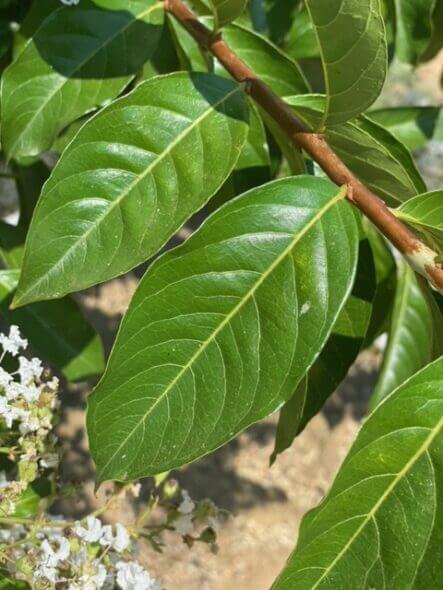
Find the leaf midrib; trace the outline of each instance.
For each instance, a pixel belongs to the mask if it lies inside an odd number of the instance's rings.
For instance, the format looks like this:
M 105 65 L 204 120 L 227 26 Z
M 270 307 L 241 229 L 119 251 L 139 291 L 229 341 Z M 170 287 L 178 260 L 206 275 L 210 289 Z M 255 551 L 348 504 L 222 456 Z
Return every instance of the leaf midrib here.
M 41 112 L 45 109 L 52 99 L 67 82 L 71 80 L 72 75 L 78 71 L 87 63 L 91 60 L 118 37 L 134 25 L 134 23 L 144 18 L 156 10 L 163 7 L 163 2 L 158 2 L 151 6 L 134 17 L 134 19 L 113 35 L 107 39 L 105 43 L 96 49 L 83 60 L 69 73 L 69 77 L 63 75 L 61 81 L 49 95 L 39 108 L 35 112 L 17 137 L 16 140 L 9 151 L 9 158 L 13 158 L 15 149 L 25 134 L 32 125 Z
M 157 399 L 132 429 L 99 472 L 98 477 L 99 481 L 109 465 L 123 448 L 134 433 L 155 409 L 159 403 L 163 400 L 204 351 L 207 347 L 241 309 L 274 270 L 286 257 L 292 251 L 296 245 L 317 222 L 323 217 L 325 213 L 339 201 L 345 198 L 347 191 L 347 187 L 345 186 L 340 189 L 338 193 L 327 202 L 314 216 L 299 233 L 296 234 L 289 244 L 260 277 L 239 302 L 225 317 L 211 334 L 178 373 Z
M 429 435 L 417 451 L 399 472 L 380 497 L 372 509 L 368 512 L 360 525 L 342 549 L 317 581 L 309 590 L 315 590 L 343 556 L 363 529 L 375 516 L 378 510 L 398 484 L 418 460 L 429 448 L 435 439 L 443 428 L 443 416 L 435 427 L 431 431 Z
M 219 100 L 211 105 L 206 109 L 167 146 L 147 167 L 144 172 L 138 175 L 136 179 L 116 198 L 106 210 L 104 214 L 97 219 L 90 227 L 87 231 L 82 234 L 79 239 L 70 246 L 59 260 L 44 274 L 25 291 L 24 291 L 15 300 L 15 305 L 19 305 L 26 295 L 33 291 L 45 280 L 54 273 L 79 245 L 86 240 L 89 236 L 103 221 L 115 207 L 119 206 L 122 200 L 126 198 L 139 183 L 147 177 L 149 173 L 170 154 L 170 152 L 196 128 L 211 114 L 221 105 L 237 93 L 243 91 L 241 86 L 237 85 L 233 90 L 226 94 Z

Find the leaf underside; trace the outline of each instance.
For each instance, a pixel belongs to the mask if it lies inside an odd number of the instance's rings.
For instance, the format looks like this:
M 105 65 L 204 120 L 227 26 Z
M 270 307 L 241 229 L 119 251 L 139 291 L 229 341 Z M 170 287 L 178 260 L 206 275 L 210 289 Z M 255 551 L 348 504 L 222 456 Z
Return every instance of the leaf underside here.
M 306 0 L 306 5 L 315 28 L 321 52 L 327 92 L 327 108 L 320 127 L 344 122 L 361 114 L 376 100 L 383 86 L 387 69 L 387 50 L 384 23 L 380 11 L 380 0 Z

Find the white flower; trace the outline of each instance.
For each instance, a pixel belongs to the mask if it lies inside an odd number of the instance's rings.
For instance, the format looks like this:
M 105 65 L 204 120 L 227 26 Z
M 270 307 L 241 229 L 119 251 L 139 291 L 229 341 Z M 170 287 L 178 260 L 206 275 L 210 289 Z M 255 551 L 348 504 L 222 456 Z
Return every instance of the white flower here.
M 130 542 L 130 538 L 129 534 L 124 526 L 119 523 L 115 524 L 116 533 L 114 537 L 111 526 L 107 525 L 102 528 L 103 532 L 102 536 L 100 540 L 100 544 L 105 546 L 109 546 L 113 549 L 119 553 L 125 550 L 129 546 Z
M 116 563 L 117 575 L 117 582 L 121 590 L 161 590 L 162 587 L 159 581 L 152 578 L 149 573 L 145 570 L 136 562 L 126 562 L 120 561 Z
M 31 412 L 22 409 L 14 408 L 15 412 L 15 417 L 21 420 L 19 428 L 21 434 L 26 434 L 30 432 L 37 432 L 42 425 L 38 417 L 32 416 Z
M 78 5 L 80 1 L 81 0 L 61 0 L 62 3 L 67 6 L 71 6 Z
M 47 566 L 43 564 L 40 564 L 38 568 L 37 568 L 35 572 L 35 576 L 38 578 L 44 578 L 51 582 L 55 584 L 57 581 L 57 572 L 55 567 Z
M 8 404 L 8 402 L 5 397 L 1 396 L 0 397 L 0 416 L 2 416 L 4 420 L 7 427 L 11 428 L 14 418 L 14 416 L 13 407 Z
M 19 367 L 18 372 L 20 376 L 21 383 L 25 385 L 29 384 L 29 382 L 35 379 L 40 379 L 43 372 L 43 367 L 41 361 L 37 358 L 33 358 L 30 360 L 20 355 L 19 360 Z
M 46 539 L 42 543 L 40 548 L 42 552 L 41 562 L 36 571 L 36 576 L 39 577 L 44 578 L 53 583 L 57 583 L 57 571 L 56 569 L 59 562 L 68 559 L 70 552 L 70 546 L 69 541 L 65 538 L 60 536 L 58 540 L 59 547 L 55 552 L 54 550 Z
M 16 356 L 20 349 L 26 349 L 28 343 L 26 339 L 22 338 L 18 327 L 13 324 L 10 328 L 9 335 L 7 336 L 4 334 L 0 334 L 0 344 L 3 346 L 4 352 L 9 352 L 12 356 Z
M 83 528 L 78 521 L 73 529 L 75 534 L 86 541 L 92 543 L 98 542 L 101 538 L 103 534 L 103 528 L 102 524 L 100 520 L 91 515 L 86 518 L 87 528 Z
M 23 390 L 23 386 L 19 383 L 15 382 L 11 382 L 6 389 L 6 396 L 8 400 L 13 400 L 17 399 L 22 396 Z
M 7 388 L 14 378 L 7 372 L 2 368 L 0 366 L 0 387 L 5 388 Z
M 69 557 L 70 553 L 70 544 L 68 540 L 64 537 L 60 536 L 58 540 L 59 547 L 55 552 L 54 550 L 46 539 L 42 543 L 40 548 L 43 553 L 42 560 L 44 565 L 51 567 L 56 567 L 60 561 L 64 561 Z
M 40 463 L 41 467 L 46 468 L 54 469 L 58 467 L 59 463 L 59 457 L 58 453 L 48 453 L 42 457 L 40 461 Z
M 176 531 L 181 535 L 187 535 L 191 533 L 194 527 L 192 520 L 192 514 L 183 514 L 173 521 L 173 525 Z
M 96 590 L 102 588 L 106 580 L 107 576 L 107 572 L 105 566 L 101 564 L 96 560 L 91 563 L 94 572 L 89 572 L 82 575 L 79 580 L 79 584 L 70 585 L 70 590 Z
M 182 495 L 183 499 L 181 503 L 178 508 L 178 511 L 183 514 L 187 514 L 191 513 L 194 509 L 195 505 L 191 498 L 190 498 L 189 494 L 186 490 L 182 490 Z

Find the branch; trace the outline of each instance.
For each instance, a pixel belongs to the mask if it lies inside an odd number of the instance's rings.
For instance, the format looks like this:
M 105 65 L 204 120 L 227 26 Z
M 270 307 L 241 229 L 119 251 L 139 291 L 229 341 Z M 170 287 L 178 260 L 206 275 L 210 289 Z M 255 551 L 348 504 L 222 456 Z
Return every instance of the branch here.
M 353 174 L 330 147 L 322 135 L 311 132 L 295 115 L 292 109 L 265 84 L 229 47 L 220 34 L 215 34 L 204 26 L 190 9 L 180 0 L 164 0 L 165 10 L 175 17 L 197 42 L 202 47 L 212 53 L 226 69 L 238 82 L 245 83 L 245 90 L 277 123 L 289 137 L 297 149 L 303 148 L 319 165 L 333 182 L 340 186 L 348 185 L 347 199 L 362 212 L 405 257 L 414 270 L 425 277 L 443 295 L 443 265 L 435 263 L 436 253 L 423 243 L 398 219 L 389 211 L 384 202 L 361 183 Z

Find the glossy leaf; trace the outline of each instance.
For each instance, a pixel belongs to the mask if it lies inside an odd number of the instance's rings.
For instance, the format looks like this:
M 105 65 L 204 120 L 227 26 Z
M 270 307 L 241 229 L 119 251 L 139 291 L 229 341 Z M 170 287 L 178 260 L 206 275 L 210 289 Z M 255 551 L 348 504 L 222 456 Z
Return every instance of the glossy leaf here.
M 9 323 L 18 325 L 20 329 L 30 342 L 35 353 L 61 372 L 70 381 L 81 381 L 102 373 L 104 368 L 104 353 L 100 339 L 83 316 L 75 302 L 68 297 L 61 300 L 34 304 L 19 310 L 11 311 L 9 307 L 15 289 L 17 285 L 19 274 L 19 270 L 0 271 L 0 310 L 2 315 Z
M 212 8 L 214 17 L 214 29 L 217 30 L 232 22 L 241 15 L 247 6 L 248 0 L 208 0 Z
M 319 127 L 345 122 L 364 112 L 377 99 L 384 83 L 387 67 L 387 49 L 384 25 L 380 10 L 379 0 L 306 0 L 306 6 L 315 28 L 322 57 L 327 93 L 327 103 L 325 112 Z
M 400 107 L 396 108 L 388 108 L 370 112 L 366 114 L 368 118 L 389 130 L 390 132 L 410 150 L 420 149 L 426 145 L 428 141 L 433 139 L 441 109 L 436 107 Z
M 122 274 L 155 254 L 186 220 L 212 196 L 230 174 L 237 160 L 248 131 L 248 106 L 241 86 L 213 75 L 179 73 L 149 80 L 141 84 L 130 94 L 108 106 L 83 126 L 72 143 L 68 146 L 45 186 L 34 215 L 27 240 L 23 269 L 15 302 L 21 305 L 41 299 L 57 298 Z M 219 147 L 223 145 L 223 158 L 220 157 Z
M 432 18 L 436 0 L 393 0 L 395 8 L 396 34 L 396 53 L 399 59 L 404 62 L 413 64 L 417 63 L 420 57 L 429 45 L 432 33 Z
M 243 26 L 237 24 L 224 27 L 223 32 L 223 38 L 232 50 L 277 94 L 284 96 L 309 92 L 309 87 L 298 64 L 276 46 L 263 36 Z M 224 67 L 206 53 L 202 53 L 198 45 L 188 33 L 178 24 L 171 21 L 178 40 L 187 59 L 188 66 L 199 71 L 207 71 L 213 68 L 218 75 L 229 77 Z M 212 18 L 201 19 L 208 27 L 212 27 Z
M 443 556 L 441 552 L 443 537 L 443 510 L 441 500 L 443 492 L 443 357 L 413 377 L 376 408 L 366 421 L 338 474 L 330 491 L 319 507 L 309 513 L 303 520 L 296 549 L 282 573 L 273 586 L 273 590 L 312 589 L 371 588 L 413 589 L 440 588 L 443 584 Z
M 233 25 L 223 28 L 223 37 L 227 43 L 252 70 L 277 94 L 281 96 L 287 96 L 309 92 L 309 87 L 298 64 L 264 37 L 240 25 Z M 216 64 L 216 72 L 222 73 L 222 67 Z
M 290 399 L 283 407 L 280 412 L 274 451 L 271 457 L 271 465 L 278 455 L 291 446 L 296 436 L 300 434 L 308 423 L 321 409 L 346 376 L 351 366 L 359 353 L 365 338 L 371 317 L 372 305 L 376 287 L 376 281 L 374 261 L 368 240 L 362 230 L 357 271 L 353 290 L 339 315 L 329 338 L 307 376 Z
M 426 187 L 417 170 L 409 151 L 385 129 L 364 117 L 360 117 L 354 121 L 338 125 L 333 125 L 325 131 L 326 138 L 333 149 L 358 178 L 391 206 L 397 206 L 420 193 L 426 191 Z M 285 100 L 293 107 L 299 117 L 313 128 L 318 125 L 324 106 L 324 97 L 316 95 L 299 96 L 289 97 Z
M 358 231 L 353 211 L 344 198 L 345 193 L 326 180 L 300 176 L 274 182 L 249 192 L 221 208 L 182 246 L 166 254 L 151 266 L 138 288 L 122 323 L 105 375 L 88 401 L 88 430 L 91 451 L 97 466 L 97 481 L 133 479 L 162 472 L 190 462 L 220 447 L 249 425 L 273 412 L 287 400 L 322 348 L 353 283 L 357 255 Z
M 435 191 L 420 195 L 408 201 L 394 211 L 397 217 L 419 232 L 430 245 L 443 255 L 443 190 Z
M 397 288 L 387 347 L 384 356 L 382 368 L 378 379 L 376 388 L 371 399 L 371 406 L 374 407 L 399 385 L 433 359 L 433 323 L 431 311 L 427 301 L 421 290 L 418 280 L 410 267 L 399 261 Z
M 118 95 L 152 54 L 160 37 L 163 14 L 162 5 L 154 0 L 96 0 L 84 6 L 59 8 L 48 17 L 18 57 L 4 73 L 1 92 L 2 122 L 2 141 L 4 149 L 9 158 L 22 158 L 36 155 L 50 147 L 58 134 L 66 125 L 93 108 Z

